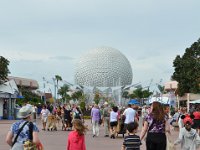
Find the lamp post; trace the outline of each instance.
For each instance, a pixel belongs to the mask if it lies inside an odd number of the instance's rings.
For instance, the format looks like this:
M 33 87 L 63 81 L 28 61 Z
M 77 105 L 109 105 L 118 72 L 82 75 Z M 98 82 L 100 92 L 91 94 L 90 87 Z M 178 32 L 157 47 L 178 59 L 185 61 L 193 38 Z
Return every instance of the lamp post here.
M 56 102 L 57 102 L 57 98 L 56 87 L 57 87 L 56 84 L 56 79 L 54 78 L 52 78 L 54 86 L 54 97 Z
M 43 96 L 44 104 L 46 105 L 45 90 L 45 77 L 43 77 L 43 91 L 44 89 Z

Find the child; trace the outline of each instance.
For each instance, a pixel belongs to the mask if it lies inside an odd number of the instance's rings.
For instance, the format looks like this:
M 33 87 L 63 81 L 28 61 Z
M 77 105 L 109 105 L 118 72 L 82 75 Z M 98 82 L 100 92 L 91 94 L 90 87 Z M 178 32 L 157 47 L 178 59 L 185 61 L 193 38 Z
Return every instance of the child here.
M 193 115 L 189 116 L 190 115 L 183 115 L 182 114 L 181 119 L 183 119 L 183 121 L 184 127 L 180 129 L 179 136 L 177 140 L 175 141 L 174 145 L 180 144 L 181 142 L 181 150 L 197 150 L 200 144 L 200 138 L 196 130 L 191 128 L 191 127 L 193 123 Z
M 124 138 L 124 143 L 123 141 L 122 149 L 120 150 L 140 150 L 141 141 L 139 136 L 134 134 L 136 133 L 138 128 L 138 123 L 136 122 L 132 122 L 134 123 L 130 123 L 127 125 L 127 129 L 129 133 L 129 135 Z
M 80 119 L 74 119 L 73 121 L 73 125 L 74 131 L 70 132 L 68 136 L 67 149 L 68 150 L 86 150 L 85 139 L 84 133 L 85 134 L 87 130 L 87 127 L 85 127 Z

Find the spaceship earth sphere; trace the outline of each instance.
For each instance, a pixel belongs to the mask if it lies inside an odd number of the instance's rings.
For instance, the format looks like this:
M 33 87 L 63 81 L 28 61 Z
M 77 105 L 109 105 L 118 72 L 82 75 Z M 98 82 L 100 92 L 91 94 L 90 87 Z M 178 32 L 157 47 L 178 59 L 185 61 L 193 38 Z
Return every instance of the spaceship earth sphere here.
M 76 65 L 75 72 L 75 83 L 79 85 L 81 85 L 93 87 L 114 87 L 119 86 L 130 85 L 132 82 L 132 77 L 133 77 L 132 73 L 132 69 L 130 64 L 128 60 L 119 50 L 109 47 L 100 47 L 91 50 L 85 53 L 78 61 Z

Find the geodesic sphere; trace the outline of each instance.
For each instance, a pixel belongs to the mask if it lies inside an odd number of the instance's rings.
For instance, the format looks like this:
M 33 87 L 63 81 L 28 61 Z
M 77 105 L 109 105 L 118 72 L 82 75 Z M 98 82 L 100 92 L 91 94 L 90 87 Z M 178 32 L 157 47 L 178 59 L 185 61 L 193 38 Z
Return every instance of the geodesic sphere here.
M 75 80 L 76 84 L 94 87 L 113 87 L 117 86 L 130 85 L 132 82 L 132 69 L 130 64 L 126 57 L 118 50 L 110 47 L 99 47 L 101 48 L 96 48 L 88 52 L 80 58 L 76 65 L 75 74 Z

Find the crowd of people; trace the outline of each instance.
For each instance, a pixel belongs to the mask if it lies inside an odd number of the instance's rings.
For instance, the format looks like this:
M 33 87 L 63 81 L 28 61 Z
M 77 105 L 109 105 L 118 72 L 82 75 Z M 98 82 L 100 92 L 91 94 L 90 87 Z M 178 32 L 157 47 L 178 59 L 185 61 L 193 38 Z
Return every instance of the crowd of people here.
M 188 112 L 185 107 L 182 107 L 174 110 L 174 113 L 171 113 L 169 105 L 164 105 L 157 101 L 148 106 L 143 106 L 142 111 L 141 109 L 142 129 L 139 136 L 137 132 L 139 125 L 139 117 L 138 106 L 129 104 L 126 108 L 120 108 L 116 106 L 110 107 L 108 103 L 106 102 L 101 106 L 94 104 L 91 109 L 92 138 L 99 137 L 99 129 L 101 125 L 104 127 L 104 137 L 108 137 L 114 140 L 119 134 L 123 134 L 124 140 L 122 144 L 121 150 L 139 150 L 143 140 L 145 141 L 147 150 L 166 150 L 168 143 L 168 138 L 170 138 L 171 130 L 177 126 L 179 129 L 179 135 L 176 141 L 171 145 L 175 150 L 175 145 L 181 144 L 181 150 L 196 150 L 200 145 L 200 112 L 198 107 Z M 57 130 L 60 123 L 62 124 L 62 130 L 67 131 L 65 130 L 71 131 L 69 134 L 66 149 L 69 150 L 86 150 L 85 139 L 85 135 L 88 128 L 84 123 L 83 113 L 79 107 L 75 105 L 49 106 L 44 105 L 40 110 L 39 118 L 40 116 L 43 126 L 42 130 Z M 38 135 L 39 130 L 35 122 L 32 123 L 32 119 L 33 107 L 28 104 L 20 108 L 18 116 L 22 119 L 12 124 L 5 141 L 15 150 L 22 148 L 27 140 L 29 140 L 42 149 L 42 145 Z

